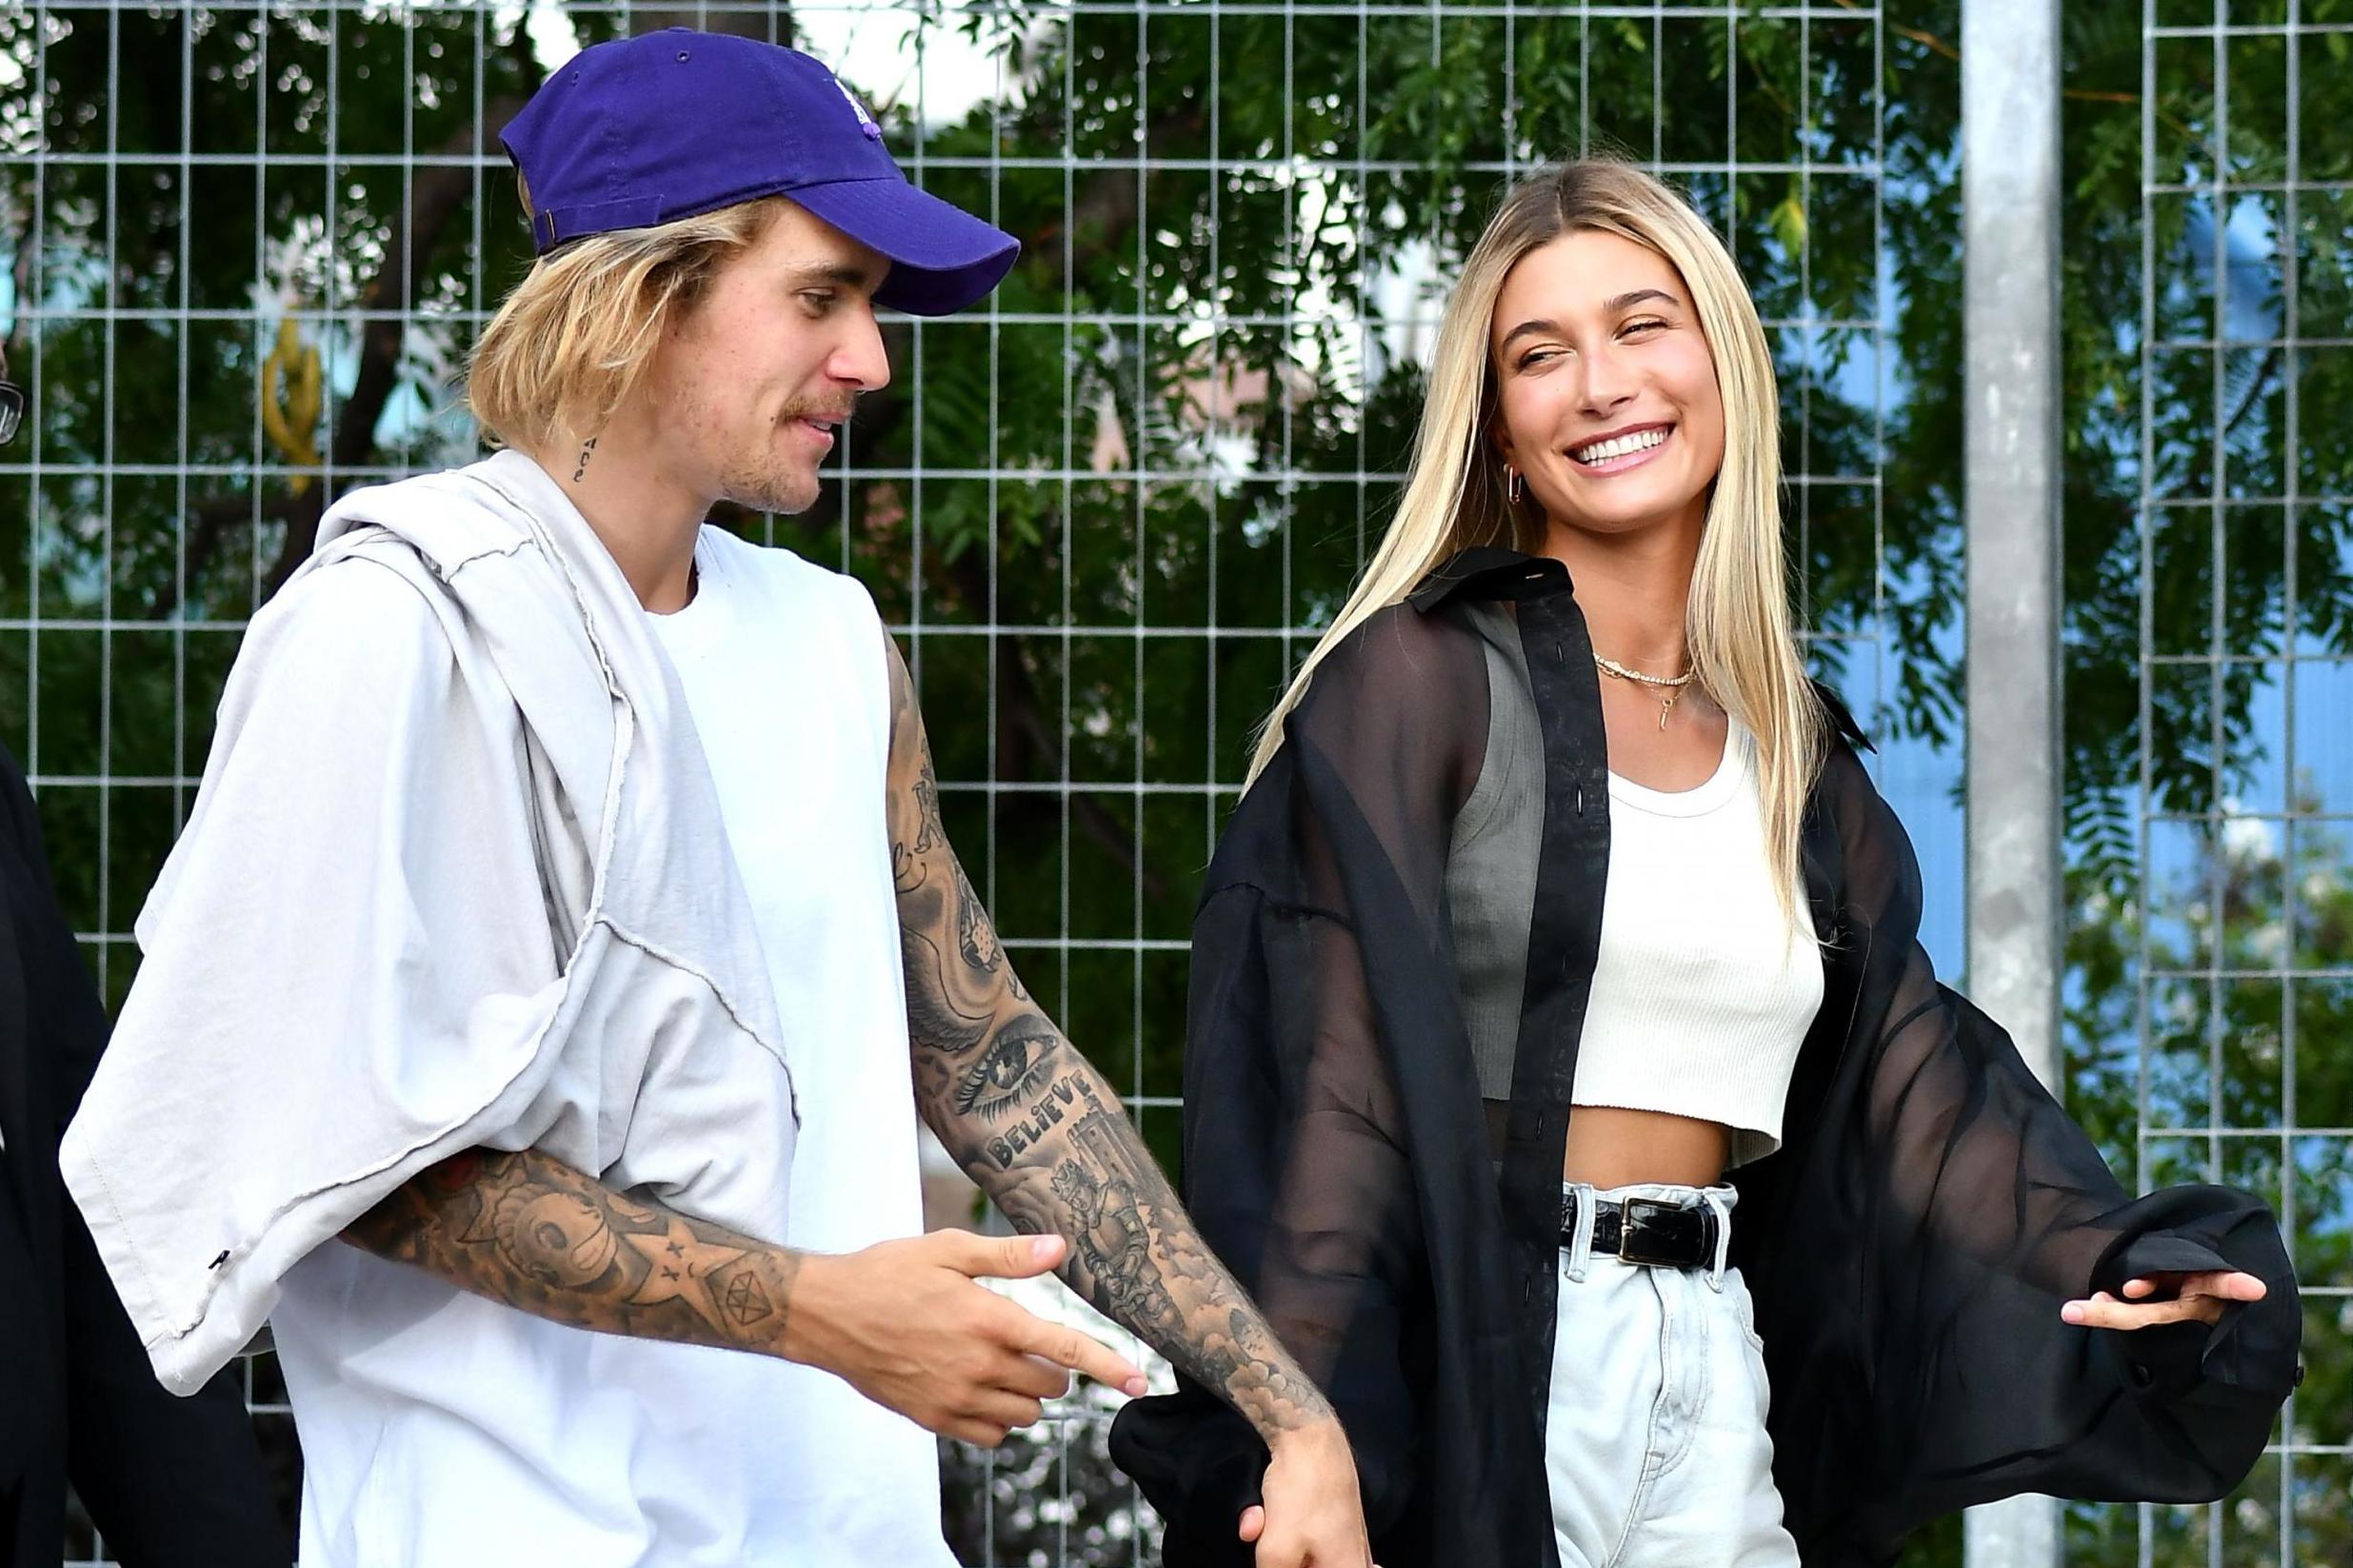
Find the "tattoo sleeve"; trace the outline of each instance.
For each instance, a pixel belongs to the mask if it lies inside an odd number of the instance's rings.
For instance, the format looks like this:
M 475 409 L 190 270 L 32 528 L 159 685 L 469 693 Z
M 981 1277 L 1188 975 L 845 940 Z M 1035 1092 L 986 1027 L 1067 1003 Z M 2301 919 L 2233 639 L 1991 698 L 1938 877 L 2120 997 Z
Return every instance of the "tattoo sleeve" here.
M 911 684 L 894 645 L 889 651 L 893 713 L 887 819 L 896 883 L 917 1100 L 925 1119 L 960 1163 L 1023 1232 L 1062 1234 L 1071 1244 L 1061 1275 L 1080 1296 L 1134 1332 L 1199 1383 L 1223 1395 L 1266 1439 L 1332 1418 L 1331 1406 L 1285 1349 L 1235 1280 L 1208 1249 L 1106 1082 L 1032 1002 L 998 945 L 995 930 L 941 829 L 934 772 Z
M 449 1158 L 411 1179 L 342 1232 L 344 1241 L 380 1257 L 415 1265 L 463 1288 L 553 1321 L 620 1335 L 779 1355 L 800 1255 L 619 1194 L 544 1153 L 476 1150 Z

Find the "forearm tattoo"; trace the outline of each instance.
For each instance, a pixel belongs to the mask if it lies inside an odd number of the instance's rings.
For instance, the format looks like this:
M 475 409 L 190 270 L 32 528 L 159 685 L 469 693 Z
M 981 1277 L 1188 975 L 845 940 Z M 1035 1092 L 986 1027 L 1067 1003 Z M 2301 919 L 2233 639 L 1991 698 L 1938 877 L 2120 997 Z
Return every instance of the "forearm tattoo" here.
M 1023 989 L 941 826 L 935 777 L 911 684 L 894 647 L 890 654 L 893 712 L 888 814 L 917 1098 L 926 1120 L 958 1161 L 1021 1231 L 1062 1234 L 1071 1245 L 1061 1275 L 1082 1297 L 1142 1338 L 1193 1379 L 1221 1394 L 1267 1439 L 1332 1418 L 1330 1405 L 1286 1351 L 1237 1282 L 1205 1244 L 1108 1085 Z
M 345 1230 L 342 1239 L 378 1256 L 418 1266 L 463 1288 L 550 1320 L 624 1336 L 779 1354 L 800 1255 L 617 1193 L 544 1153 L 477 1150 L 452 1157 L 412 1178 Z

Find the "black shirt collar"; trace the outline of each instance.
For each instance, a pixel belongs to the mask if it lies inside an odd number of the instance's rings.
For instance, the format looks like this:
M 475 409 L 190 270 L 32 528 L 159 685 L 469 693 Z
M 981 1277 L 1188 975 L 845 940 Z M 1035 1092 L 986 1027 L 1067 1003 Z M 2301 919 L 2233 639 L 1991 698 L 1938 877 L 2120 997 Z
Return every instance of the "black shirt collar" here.
M 1568 589 L 1571 585 L 1566 567 L 1561 562 L 1499 546 L 1484 546 L 1461 550 L 1436 568 L 1407 596 L 1407 602 L 1418 611 L 1427 614 L 1456 597 L 1465 594 L 1483 599 L 1525 599 Z
M 1459 551 L 1426 576 L 1406 598 L 1417 611 L 1427 615 L 1457 597 L 1520 600 L 1537 598 L 1572 588 L 1566 566 L 1558 561 L 1499 546 L 1480 546 Z M 1835 690 L 1819 680 L 1811 683 L 1833 730 L 1859 749 L 1875 751 L 1876 747 Z

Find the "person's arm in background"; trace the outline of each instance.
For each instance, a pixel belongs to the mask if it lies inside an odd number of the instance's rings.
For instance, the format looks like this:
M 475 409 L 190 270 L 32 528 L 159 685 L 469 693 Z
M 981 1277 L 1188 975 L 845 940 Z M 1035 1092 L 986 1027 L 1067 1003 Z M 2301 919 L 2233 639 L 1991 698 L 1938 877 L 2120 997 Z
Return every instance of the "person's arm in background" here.
M 252 1422 L 244 1406 L 239 1365 L 232 1363 L 189 1399 L 178 1399 L 159 1385 L 76 1207 L 60 1195 L 69 1478 L 113 1555 L 129 1568 L 229 1568 L 291 1562 L 291 1542 L 267 1489 Z M 26 955 L 28 1048 L 45 1053 L 55 1103 L 43 1108 L 50 1159 L 105 1047 L 108 1021 L 50 883 L 32 800 L 14 758 L 0 750 L 0 815 L 12 849 L 8 873 L 26 883 L 14 903 Z

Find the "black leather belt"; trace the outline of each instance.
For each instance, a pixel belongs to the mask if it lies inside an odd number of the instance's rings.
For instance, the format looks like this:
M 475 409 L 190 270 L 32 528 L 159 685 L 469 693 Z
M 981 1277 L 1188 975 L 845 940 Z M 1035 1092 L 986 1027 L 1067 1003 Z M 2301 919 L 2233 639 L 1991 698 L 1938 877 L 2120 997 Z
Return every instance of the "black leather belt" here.
M 1591 1250 L 1600 1255 L 1614 1256 L 1628 1263 L 1684 1268 L 1714 1266 L 1719 1246 L 1720 1225 L 1715 1208 L 1704 1202 L 1688 1205 L 1654 1199 L 1633 1197 L 1597 1203 L 1593 1217 Z M 1577 1222 L 1578 1194 L 1564 1192 L 1559 1235 L 1562 1246 L 1572 1245 Z

